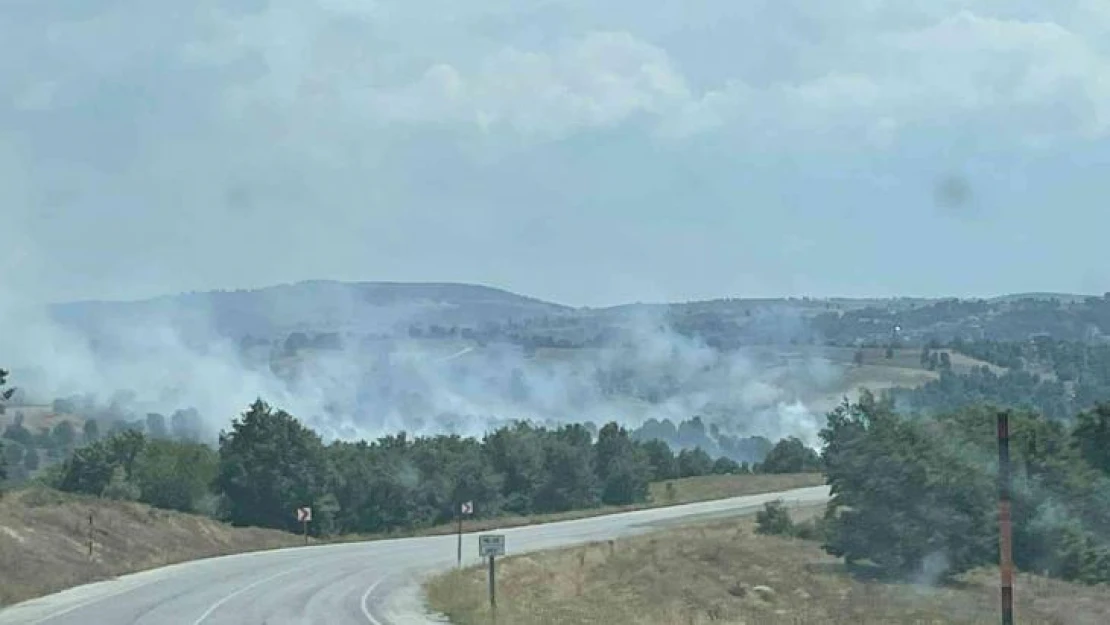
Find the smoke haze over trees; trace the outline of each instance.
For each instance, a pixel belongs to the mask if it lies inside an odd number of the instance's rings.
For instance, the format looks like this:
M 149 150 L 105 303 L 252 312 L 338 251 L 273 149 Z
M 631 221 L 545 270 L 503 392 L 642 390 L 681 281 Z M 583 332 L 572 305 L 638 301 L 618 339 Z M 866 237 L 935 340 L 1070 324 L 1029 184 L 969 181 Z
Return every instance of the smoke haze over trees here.
M 257 399 L 221 435 L 217 449 L 195 442 L 156 438 L 128 429 L 84 446 L 46 472 L 41 480 L 64 491 L 141 501 L 159 507 L 206 514 L 238 524 L 298 531 L 293 511 L 304 504 L 314 507 L 313 533 L 374 533 L 421 528 L 451 522 L 462 502 L 472 501 L 479 519 L 507 514 L 524 515 L 646 503 L 651 480 L 747 471 L 737 462 L 713 458 L 699 448 L 676 453 L 658 441 L 639 442 L 627 428 L 611 422 L 598 429 L 575 423 L 548 428 L 518 421 L 477 438 L 446 435 L 412 437 L 403 432 L 370 441 L 336 441 L 326 444 L 319 435 L 286 412 Z

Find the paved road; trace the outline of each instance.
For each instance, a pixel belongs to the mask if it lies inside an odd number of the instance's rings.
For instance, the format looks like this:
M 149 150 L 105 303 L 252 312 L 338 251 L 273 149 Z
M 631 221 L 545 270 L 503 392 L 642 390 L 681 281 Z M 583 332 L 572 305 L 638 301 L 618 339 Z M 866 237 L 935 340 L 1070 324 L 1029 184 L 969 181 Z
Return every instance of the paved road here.
M 431 573 L 456 565 L 456 536 L 439 536 L 276 550 L 188 562 L 80 587 L 0 610 L 0 625 L 304 625 L 424 625 L 441 621 L 424 613 L 419 581 Z M 800 503 L 825 501 L 829 493 L 826 486 L 789 491 L 503 530 L 509 554 L 619 537 L 657 529 L 675 523 L 751 512 L 774 498 Z M 464 535 L 464 564 L 478 564 L 476 537 Z

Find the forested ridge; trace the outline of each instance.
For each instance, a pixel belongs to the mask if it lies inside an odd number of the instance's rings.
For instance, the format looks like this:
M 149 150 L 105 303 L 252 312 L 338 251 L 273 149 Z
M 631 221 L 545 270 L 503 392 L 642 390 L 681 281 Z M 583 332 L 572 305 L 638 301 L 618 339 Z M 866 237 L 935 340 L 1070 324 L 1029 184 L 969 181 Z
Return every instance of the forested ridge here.
M 1051 418 L 1067 419 L 1104 401 L 1110 401 L 1110 345 L 1084 343 L 1040 336 L 1021 342 L 953 340 L 948 349 L 991 364 L 1000 369 L 980 365 L 965 373 L 956 373 L 942 363 L 930 367 L 939 371 L 939 378 L 914 389 L 893 389 L 887 393 L 903 409 L 934 414 L 983 403 L 1035 411 Z M 922 351 L 922 362 L 936 359 L 939 347 L 925 346 Z

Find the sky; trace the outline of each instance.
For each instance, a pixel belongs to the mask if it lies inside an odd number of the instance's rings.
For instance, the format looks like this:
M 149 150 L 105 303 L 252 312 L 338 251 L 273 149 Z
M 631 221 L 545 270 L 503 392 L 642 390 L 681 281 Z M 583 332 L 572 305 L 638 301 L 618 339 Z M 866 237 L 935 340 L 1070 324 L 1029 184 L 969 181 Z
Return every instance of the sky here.
M 195 0 L 181 4 L 130 0 L 5 0 L 0 24 L 0 294 L 37 300 L 128 299 L 182 291 L 259 286 L 310 279 L 477 282 L 574 305 L 752 296 L 982 296 L 1024 291 L 1110 292 L 1110 266 L 1100 254 L 1110 223 L 1104 178 L 1110 155 L 1110 4 L 1102 0 L 840 0 L 833 2 L 782 0 L 470 0 Z

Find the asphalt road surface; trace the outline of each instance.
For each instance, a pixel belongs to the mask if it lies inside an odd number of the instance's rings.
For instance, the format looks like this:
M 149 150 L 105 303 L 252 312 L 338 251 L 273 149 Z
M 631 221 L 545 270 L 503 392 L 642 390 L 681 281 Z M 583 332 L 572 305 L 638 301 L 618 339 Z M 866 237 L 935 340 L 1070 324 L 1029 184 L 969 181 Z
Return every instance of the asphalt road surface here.
M 76 588 L 0 610 L 0 625 L 22 624 L 33 625 L 412 625 L 444 622 L 425 611 L 419 583 L 428 575 L 456 565 L 456 537 L 452 535 L 294 548 L 192 561 Z M 496 531 L 505 535 L 507 555 L 620 537 L 663 528 L 670 524 L 750 513 L 776 497 L 788 503 L 820 503 L 828 498 L 828 487 L 809 488 Z M 463 535 L 464 565 L 479 564 L 476 533 Z

